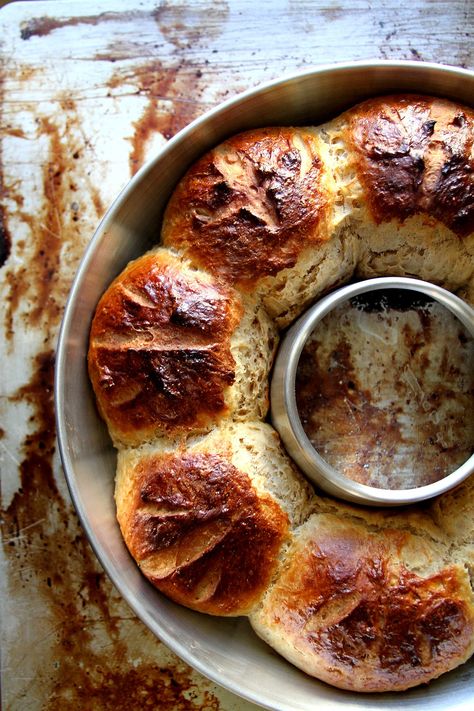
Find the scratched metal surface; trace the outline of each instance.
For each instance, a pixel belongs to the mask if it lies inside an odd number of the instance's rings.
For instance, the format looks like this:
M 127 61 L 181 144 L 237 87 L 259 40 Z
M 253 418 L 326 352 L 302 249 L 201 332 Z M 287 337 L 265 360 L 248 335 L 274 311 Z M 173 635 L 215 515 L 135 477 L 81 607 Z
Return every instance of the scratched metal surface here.
M 414 0 L 401 6 L 398 0 L 329 2 L 296 1 L 149 1 L 60 1 L 13 3 L 0 10 L 1 64 L 0 209 L 0 293 L 2 337 L 0 341 L 0 461 L 2 481 L 2 708 L 13 710 L 76 708 L 103 709 L 147 707 L 179 711 L 199 709 L 230 711 L 257 708 L 213 684 L 189 668 L 146 630 L 116 593 L 96 561 L 72 511 L 56 450 L 53 401 L 54 346 L 64 304 L 76 267 L 98 221 L 118 191 L 147 158 L 184 125 L 227 96 L 281 74 L 325 62 L 367 58 L 415 58 L 472 68 L 473 2 Z

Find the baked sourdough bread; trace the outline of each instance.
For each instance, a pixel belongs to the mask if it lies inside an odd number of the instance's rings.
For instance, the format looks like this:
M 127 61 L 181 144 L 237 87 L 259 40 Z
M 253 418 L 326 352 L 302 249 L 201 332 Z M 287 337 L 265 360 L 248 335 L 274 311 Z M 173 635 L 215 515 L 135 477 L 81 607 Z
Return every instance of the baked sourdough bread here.
M 392 96 L 368 100 L 321 127 L 255 129 L 228 139 L 195 163 L 180 182 L 167 205 L 159 246 L 127 266 L 100 299 L 90 333 L 89 370 L 99 409 L 118 451 L 116 490 L 117 516 L 126 544 L 143 572 L 158 589 L 180 604 L 214 615 L 247 615 L 256 633 L 302 670 L 338 687 L 366 692 L 406 689 L 434 678 L 467 660 L 474 650 L 474 482 L 472 478 L 453 491 L 424 506 L 380 511 L 352 506 L 315 493 L 286 454 L 275 431 L 264 421 L 268 410 L 268 378 L 280 330 L 321 294 L 350 278 L 396 275 L 414 276 L 440 284 L 472 302 L 474 298 L 474 111 L 447 101 L 421 96 Z

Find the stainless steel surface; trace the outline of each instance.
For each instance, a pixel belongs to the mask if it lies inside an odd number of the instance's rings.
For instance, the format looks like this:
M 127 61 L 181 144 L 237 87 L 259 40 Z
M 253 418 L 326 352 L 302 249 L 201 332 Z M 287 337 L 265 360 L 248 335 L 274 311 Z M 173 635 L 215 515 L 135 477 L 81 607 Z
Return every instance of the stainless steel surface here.
M 322 319 L 335 308 L 354 296 L 382 289 L 400 289 L 418 292 L 430 297 L 452 312 L 474 337 L 474 310 L 466 303 L 448 291 L 430 283 L 416 279 L 397 277 L 381 277 L 345 286 L 323 298 L 298 319 L 289 330 L 280 346 L 275 363 L 271 386 L 271 415 L 273 424 L 278 431 L 288 452 L 310 479 L 330 494 L 361 504 L 390 506 L 411 504 L 440 495 L 457 485 L 474 472 L 474 454 L 458 468 L 442 479 L 427 485 L 406 490 L 377 488 L 359 483 L 348 478 L 325 461 L 312 445 L 302 425 L 297 408 L 295 385 L 298 363 L 305 344 Z
M 196 157 L 228 135 L 251 126 L 282 123 L 318 123 L 338 113 L 342 109 L 368 96 L 393 91 L 415 91 L 450 97 L 470 104 L 474 95 L 474 74 L 465 70 L 413 62 L 378 62 L 374 61 L 324 67 L 262 86 L 227 102 L 194 122 L 169 142 L 156 158 L 139 172 L 117 199 L 99 227 L 81 264 L 68 301 L 58 344 L 55 388 L 58 431 L 61 455 L 71 495 L 85 530 L 103 566 L 121 593 L 145 624 L 182 658 L 213 680 L 244 697 L 271 709 L 306 710 L 319 706 L 326 709 L 361 709 L 380 708 L 380 697 L 342 692 L 306 676 L 274 653 L 254 636 L 245 621 L 213 618 L 195 613 L 173 604 L 158 593 L 143 577 L 126 550 L 115 517 L 113 494 L 115 456 L 104 426 L 96 413 L 86 371 L 86 355 L 90 319 L 98 299 L 110 281 L 130 259 L 143 252 L 156 236 L 158 224 L 166 201 L 177 180 Z M 384 694 L 383 705 L 387 708 L 418 709 L 421 702 L 425 709 L 471 709 L 474 668 L 469 664 L 428 685 L 402 694 Z

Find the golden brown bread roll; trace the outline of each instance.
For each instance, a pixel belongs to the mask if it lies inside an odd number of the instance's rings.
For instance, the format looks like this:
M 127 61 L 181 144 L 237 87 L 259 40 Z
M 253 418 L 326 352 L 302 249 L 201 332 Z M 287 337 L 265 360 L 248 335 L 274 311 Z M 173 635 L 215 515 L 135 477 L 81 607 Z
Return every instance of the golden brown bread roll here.
M 247 297 L 244 310 L 242 298 L 229 287 L 203 273 L 197 273 L 167 251 L 159 249 L 132 262 L 114 281 L 100 300 L 91 328 L 88 363 L 90 376 L 101 413 L 115 442 L 129 445 L 138 444 L 165 433 L 172 435 L 207 429 L 229 412 L 235 417 L 264 416 L 268 405 L 266 382 L 276 341 L 274 329 L 265 314 Z M 249 388 L 246 384 L 248 371 L 253 373 L 253 387 Z M 242 329 L 252 332 L 251 342 L 242 337 Z
M 253 130 L 233 137 L 204 156 L 191 168 L 178 185 L 168 204 L 163 222 L 162 239 L 164 245 L 182 251 L 195 264 L 221 276 L 245 293 L 250 292 L 262 297 L 266 309 L 279 326 L 287 325 L 318 293 L 349 276 L 354 269 L 355 259 L 351 236 L 345 233 L 340 237 L 339 215 L 335 214 L 333 205 L 338 193 L 331 173 L 327 146 L 313 128 L 296 128 L 284 127 Z
M 474 601 L 469 576 L 464 566 L 450 561 L 448 541 L 431 542 L 425 532 L 380 525 L 366 512 L 361 516 L 345 517 L 342 505 L 336 513 L 314 513 L 300 529 L 275 582 L 270 588 L 260 606 L 251 613 L 251 623 L 258 634 L 287 658 L 308 673 L 341 688 L 367 692 L 405 689 L 433 678 L 465 661 L 474 651 Z
M 321 156 L 321 143 L 312 129 L 277 128 L 255 130 L 233 137 L 200 159 L 188 172 L 175 191 L 169 203 L 163 225 L 162 243 L 185 251 L 200 265 L 212 272 L 217 271 L 230 282 L 253 287 L 259 279 L 295 265 L 300 253 L 310 245 L 329 239 L 324 223 L 329 195 L 328 177 Z
M 358 239 L 357 274 L 363 278 L 388 274 L 414 276 L 441 284 L 450 290 L 458 290 L 472 280 L 474 258 L 474 111 L 445 100 L 414 96 L 379 97 L 355 107 L 321 129 L 330 149 L 335 179 L 344 205 Z
M 117 515 L 126 543 L 145 575 L 163 592 L 181 604 L 216 615 L 248 615 L 256 632 L 298 667 L 336 686 L 363 691 L 401 690 L 427 681 L 465 661 L 474 649 L 474 484 L 471 480 L 427 505 L 390 512 L 353 507 L 315 494 L 286 455 L 270 425 L 263 423 L 268 407 L 268 376 L 277 342 L 277 332 L 323 292 L 353 276 L 410 275 L 427 279 L 474 299 L 474 204 L 473 111 L 448 101 L 418 96 L 372 98 L 320 127 L 256 129 L 231 138 L 201 158 L 182 179 L 171 198 L 163 222 L 161 247 L 130 264 L 101 298 L 91 329 L 89 368 L 100 411 L 119 450 L 116 490 Z
M 264 423 L 249 425 L 233 423 L 218 429 L 206 437 L 183 445 L 159 442 L 138 450 L 123 450 L 119 453 L 116 488 L 117 515 L 127 546 L 145 574 L 157 587 L 175 601 L 203 612 L 225 615 L 245 615 L 258 602 L 275 572 L 282 547 L 288 540 L 290 522 L 300 522 L 308 514 L 311 492 L 281 450 L 276 433 Z
M 461 237 L 471 234 L 474 227 L 472 170 L 474 113 L 465 107 L 456 107 L 451 102 L 420 97 L 400 97 L 370 100 L 347 114 L 349 132 L 348 142 L 353 150 L 354 163 L 364 192 L 363 199 L 375 222 L 379 223 L 394 219 L 402 221 L 415 214 L 422 213 L 436 219 Z

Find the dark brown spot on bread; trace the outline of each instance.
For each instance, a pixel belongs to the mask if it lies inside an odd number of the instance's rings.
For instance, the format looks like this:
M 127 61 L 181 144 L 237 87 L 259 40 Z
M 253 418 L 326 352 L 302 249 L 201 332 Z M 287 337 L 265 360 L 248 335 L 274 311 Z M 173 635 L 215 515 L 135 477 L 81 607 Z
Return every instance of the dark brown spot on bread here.
M 89 354 L 89 370 L 100 409 L 118 440 L 132 444 L 164 431 L 171 434 L 191 428 L 200 429 L 226 413 L 226 389 L 234 382 L 234 363 L 230 350 L 230 337 L 240 317 L 240 304 L 230 292 L 210 279 L 186 270 L 170 256 L 150 254 L 135 261 L 116 279 L 100 301 L 92 324 Z
M 365 188 L 365 197 L 377 222 L 393 219 L 403 220 L 416 213 L 424 212 L 442 222 L 461 237 L 474 229 L 474 159 L 473 154 L 474 118 L 472 110 L 462 109 L 447 101 L 421 97 L 391 97 L 371 100 L 350 111 L 350 141 L 358 156 L 356 160 L 359 176 Z
M 452 574 L 433 576 L 424 581 L 401 570 L 396 586 L 388 586 L 386 577 L 382 577 L 378 585 L 366 584 L 363 588 L 357 587 L 361 600 L 350 614 L 328 628 L 324 635 L 324 640 L 319 639 L 314 641 L 315 646 L 324 648 L 342 664 L 353 667 L 369 654 L 378 657 L 381 669 L 401 675 L 414 669 L 429 666 L 435 657 L 456 650 L 456 638 L 462 633 L 466 620 L 461 600 L 447 600 L 442 597 L 450 590 Z
M 287 516 L 270 496 L 256 493 L 247 474 L 240 471 L 223 456 L 205 453 L 182 453 L 145 456 L 135 468 L 135 484 L 132 506 L 127 505 L 127 512 L 120 521 L 127 544 L 148 578 L 161 590 L 176 601 L 199 610 L 216 614 L 242 614 L 257 601 L 266 587 L 275 568 L 278 552 L 287 534 L 288 524 Z
M 327 200 L 327 191 L 323 184 L 323 165 L 316 148 L 316 138 L 311 132 L 303 129 L 276 128 L 255 130 L 234 137 L 206 155 L 193 166 L 178 186 L 170 201 L 164 221 L 163 240 L 165 244 L 182 249 L 200 265 L 212 272 L 217 271 L 231 281 L 242 284 L 253 284 L 261 277 L 272 275 L 295 264 L 300 253 L 311 244 L 327 238 L 321 223 Z

